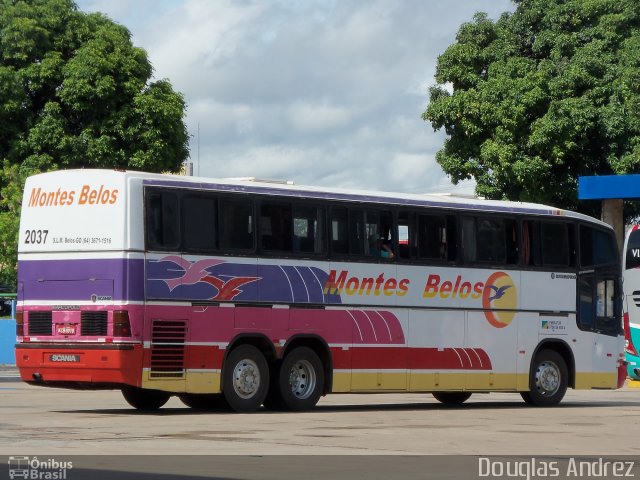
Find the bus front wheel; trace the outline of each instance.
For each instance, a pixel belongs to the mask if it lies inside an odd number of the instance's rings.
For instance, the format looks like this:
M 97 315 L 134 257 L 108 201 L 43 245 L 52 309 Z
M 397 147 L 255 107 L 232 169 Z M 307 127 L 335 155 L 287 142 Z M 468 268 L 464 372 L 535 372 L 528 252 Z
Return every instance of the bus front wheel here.
M 267 394 L 269 383 L 269 369 L 268 364 L 263 354 L 256 346 L 246 344 L 235 348 L 226 359 L 223 374 L 223 391 L 224 397 L 231 408 L 238 412 L 251 412 L 257 410 L 263 402 Z
M 167 403 L 171 395 L 166 392 L 155 390 L 145 389 L 129 386 L 122 387 L 122 393 L 127 403 L 138 410 L 145 411 L 153 411 L 158 409 Z
M 543 350 L 536 355 L 533 363 L 530 378 L 530 391 L 526 392 L 521 392 L 521 396 L 527 404 L 537 406 L 554 406 L 560 403 L 566 392 L 568 385 L 568 369 L 565 361 L 561 355 L 554 351 L 550 350 Z
M 285 408 L 292 411 L 304 411 L 313 408 L 317 403 L 324 389 L 324 370 L 318 355 L 311 349 L 307 347 L 298 347 L 288 353 L 282 362 L 279 371 L 278 386 L 279 392 L 278 399 L 280 404 Z

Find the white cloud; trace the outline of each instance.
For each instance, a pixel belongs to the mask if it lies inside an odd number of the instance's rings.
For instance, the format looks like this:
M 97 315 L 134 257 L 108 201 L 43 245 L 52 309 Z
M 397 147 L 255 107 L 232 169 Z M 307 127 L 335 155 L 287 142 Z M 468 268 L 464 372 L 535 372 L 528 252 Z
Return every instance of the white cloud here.
M 175 89 L 184 93 L 188 106 L 186 123 L 192 135 L 191 158 L 204 176 L 250 176 L 291 179 L 298 183 L 417 192 L 470 189 L 468 182 L 454 188 L 435 161 L 435 155 L 446 137 L 420 118 L 428 102 L 427 89 L 434 81 L 436 59 L 454 39 L 461 22 L 469 21 L 477 10 L 486 10 L 493 19 L 514 5 L 508 0 L 399 1 L 395 0 L 310 0 L 302 2 L 285 0 L 231 2 L 227 0 L 107 0 L 78 0 L 83 11 L 101 10 L 132 31 L 135 44 L 147 50 L 157 78 L 169 78 Z
M 289 108 L 289 113 L 292 129 L 301 133 L 312 132 L 320 132 L 334 130 L 346 126 L 350 120 L 351 114 L 349 109 L 342 107 L 330 106 L 325 102 L 318 104 L 314 104 L 299 101 L 292 104 Z

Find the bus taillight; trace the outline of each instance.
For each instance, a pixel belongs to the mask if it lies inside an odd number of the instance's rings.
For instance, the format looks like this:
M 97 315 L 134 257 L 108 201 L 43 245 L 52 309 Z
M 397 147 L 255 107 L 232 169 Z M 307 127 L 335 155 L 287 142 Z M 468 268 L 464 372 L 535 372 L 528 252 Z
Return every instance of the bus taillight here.
M 113 311 L 113 337 L 131 337 L 131 328 L 129 318 L 128 311 L 124 310 Z
M 24 315 L 23 311 L 17 311 L 15 312 L 16 328 L 16 334 L 19 338 L 20 337 L 24 336 Z
M 634 356 L 638 356 L 637 351 L 633 343 L 631 336 L 629 321 L 629 317 L 628 313 L 624 313 L 623 319 L 624 319 L 625 344 L 625 351 L 630 354 Z

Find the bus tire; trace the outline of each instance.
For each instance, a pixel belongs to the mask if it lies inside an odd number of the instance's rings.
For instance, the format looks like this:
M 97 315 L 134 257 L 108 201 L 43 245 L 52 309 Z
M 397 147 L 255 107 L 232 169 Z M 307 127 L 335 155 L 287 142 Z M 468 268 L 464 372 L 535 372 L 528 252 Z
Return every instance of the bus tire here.
M 288 410 L 284 403 L 280 389 L 279 377 L 280 373 L 280 361 L 278 363 L 274 365 L 270 373 L 270 380 L 271 378 L 269 389 L 265 399 L 263 405 L 267 410 L 276 411 Z
M 121 391 L 128 404 L 140 411 L 153 411 L 157 410 L 167 403 L 171 395 L 169 393 L 157 390 L 146 389 L 130 386 L 124 386 Z
M 460 405 L 470 398 L 472 394 L 468 392 L 434 392 L 432 394 L 435 399 L 442 403 L 446 405 Z
M 298 347 L 287 354 L 283 360 L 279 370 L 279 390 L 283 408 L 293 411 L 304 411 L 313 408 L 319 400 L 324 388 L 324 370 L 318 355 L 311 349 L 307 347 Z
M 269 369 L 266 359 L 260 350 L 252 345 L 241 345 L 233 350 L 226 359 L 223 374 L 223 391 L 224 397 L 231 408 L 237 412 L 253 412 L 261 406 L 267 394 L 269 383 Z
M 216 411 L 222 411 L 229 410 L 229 406 L 223 394 L 181 394 L 179 397 L 183 404 L 195 410 Z
M 531 369 L 529 386 L 531 391 L 520 393 L 526 404 L 542 407 L 558 405 L 566 393 L 568 385 L 568 369 L 565 361 L 561 355 L 554 351 L 550 350 L 542 350 L 536 355 Z

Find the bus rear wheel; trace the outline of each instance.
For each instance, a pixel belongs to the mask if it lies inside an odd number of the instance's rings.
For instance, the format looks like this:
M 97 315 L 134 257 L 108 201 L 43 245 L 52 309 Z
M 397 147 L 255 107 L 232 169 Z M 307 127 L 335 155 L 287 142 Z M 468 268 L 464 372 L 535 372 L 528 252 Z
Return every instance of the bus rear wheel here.
M 167 403 L 171 395 L 166 392 L 129 386 L 122 387 L 122 393 L 128 404 L 140 411 L 154 411 L 160 408 Z
M 278 390 L 276 397 L 278 406 L 293 411 L 304 411 L 313 408 L 319 400 L 324 388 L 324 370 L 318 355 L 311 349 L 307 347 L 298 347 L 286 355 L 280 367 L 277 386 Z
M 263 405 L 267 410 L 276 411 L 284 411 L 288 409 L 284 403 L 280 389 L 279 377 L 280 377 L 280 362 L 273 365 L 270 374 L 270 385 L 266 396 Z
M 267 361 L 261 351 L 253 345 L 241 345 L 232 351 L 226 359 L 223 374 L 223 391 L 224 397 L 231 408 L 238 412 L 253 412 L 261 406 L 267 394 L 269 383 L 269 369 Z
M 537 406 L 554 406 L 560 403 L 566 392 L 568 385 L 568 369 L 566 363 L 560 354 L 551 350 L 543 350 L 535 356 L 530 376 L 530 391 L 526 392 L 520 392 L 522 397 L 527 404 Z
M 463 403 L 471 397 L 471 393 L 467 392 L 434 392 L 432 394 L 436 400 L 444 404 L 449 405 L 459 405 Z
M 182 402 L 187 406 L 195 410 L 218 411 L 228 410 L 229 406 L 223 394 L 181 394 L 179 397 Z

